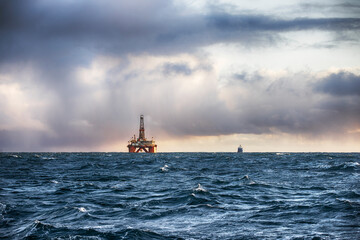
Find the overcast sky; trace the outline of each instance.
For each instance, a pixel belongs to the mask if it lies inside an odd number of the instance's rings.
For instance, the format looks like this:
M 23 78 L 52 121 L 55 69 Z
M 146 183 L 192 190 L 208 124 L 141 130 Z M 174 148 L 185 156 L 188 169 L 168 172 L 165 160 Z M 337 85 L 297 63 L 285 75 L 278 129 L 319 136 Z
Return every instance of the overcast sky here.
M 121 1 L 117 0 L 30 0 L 0 0 L 0 151 L 126 151 L 127 141 L 138 132 L 140 113 L 145 115 L 146 137 L 156 139 L 159 151 L 236 151 L 237 145 L 242 144 L 246 151 L 360 151 L 360 2 L 351 0 L 283 1 L 247 0 L 240 1 L 144 0 Z

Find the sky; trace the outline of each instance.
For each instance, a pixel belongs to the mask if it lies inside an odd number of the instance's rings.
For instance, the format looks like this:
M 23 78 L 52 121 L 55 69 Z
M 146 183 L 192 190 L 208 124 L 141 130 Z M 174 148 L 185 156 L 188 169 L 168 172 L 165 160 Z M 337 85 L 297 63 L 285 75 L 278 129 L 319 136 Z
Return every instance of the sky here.
M 222 0 L 199 1 L 191 0 L 128 0 L 61 0 L 0 0 L 0 151 L 104 151 L 125 152 L 128 140 L 138 132 L 140 114 L 145 115 L 145 133 L 147 138 L 155 137 L 159 152 L 235 152 L 240 143 L 246 152 L 360 152 L 360 3 L 356 0 L 315 0 L 311 1 L 289 0 L 244 0 L 240 1 Z

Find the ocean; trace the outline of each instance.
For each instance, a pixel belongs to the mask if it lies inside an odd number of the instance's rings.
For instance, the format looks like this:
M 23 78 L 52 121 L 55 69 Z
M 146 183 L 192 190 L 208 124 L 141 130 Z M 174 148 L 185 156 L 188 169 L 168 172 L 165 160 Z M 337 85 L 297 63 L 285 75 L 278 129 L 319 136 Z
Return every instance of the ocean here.
M 312 240 L 329 239 L 360 239 L 360 153 L 167 153 L 145 154 L 117 153 L 0 153 L 0 239 L 222 239 L 307 239 Z

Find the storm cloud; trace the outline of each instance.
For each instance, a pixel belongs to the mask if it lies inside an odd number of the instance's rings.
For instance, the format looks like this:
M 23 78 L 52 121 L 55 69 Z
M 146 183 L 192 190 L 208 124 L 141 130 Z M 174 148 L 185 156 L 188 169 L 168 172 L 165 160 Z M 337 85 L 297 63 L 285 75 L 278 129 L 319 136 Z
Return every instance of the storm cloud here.
M 134 54 L 146 52 L 154 54 L 171 54 L 185 51 L 189 52 L 198 47 L 221 42 L 238 42 L 245 45 L 254 44 L 275 43 L 277 34 L 285 31 L 320 30 L 337 32 L 339 31 L 360 30 L 360 18 L 306 18 L 284 19 L 275 16 L 254 14 L 231 14 L 221 11 L 209 12 L 205 15 L 193 14 L 182 14 L 187 8 L 174 5 L 171 1 L 159 0 L 150 2 L 138 0 L 131 3 L 120 1 L 61 1 L 54 3 L 46 1 L 33 1 L 15 0 L 13 1 L 1 1 L 0 6 L 1 60 L 7 62 L 11 60 L 43 60 L 47 57 L 46 62 L 72 62 L 77 59 L 77 64 L 86 63 L 89 58 L 95 54 Z
M 313 136 L 330 134 L 343 134 L 359 127 L 359 76 L 356 70 L 328 72 L 321 78 L 315 72 L 307 73 L 286 71 L 279 77 L 265 69 L 251 70 L 241 64 L 224 76 L 220 69 L 226 63 L 217 64 L 205 49 L 212 46 L 233 44 L 242 49 L 276 49 L 289 43 L 286 33 L 303 32 L 319 32 L 329 34 L 329 38 L 319 44 L 331 44 L 332 48 L 336 48 L 357 37 L 360 29 L 360 18 L 350 16 L 311 17 L 301 16 L 291 17 L 253 11 L 228 11 L 218 2 L 202 12 L 193 11 L 178 2 L 165 0 L 146 1 L 140 0 L 130 1 L 39 1 L 14 0 L 0 2 L 0 119 L 0 150 L 13 150 L 36 151 L 64 149 L 74 150 L 89 149 L 129 139 L 136 130 L 129 128 L 140 114 L 145 114 L 147 123 L 158 136 L 182 137 L 187 136 L 213 136 L 233 134 L 260 134 L 283 133 Z M 317 8 L 316 5 L 301 5 L 308 8 Z M 339 9 L 340 5 L 329 4 L 334 8 Z M 358 42 L 352 41 L 357 50 Z M 341 5 L 343 10 L 348 6 Z
M 355 95 L 360 96 L 360 76 L 352 73 L 350 72 L 342 71 L 338 73 L 334 73 L 326 77 L 320 81 L 316 84 L 316 89 L 320 92 L 331 94 L 336 96 L 340 96 Z

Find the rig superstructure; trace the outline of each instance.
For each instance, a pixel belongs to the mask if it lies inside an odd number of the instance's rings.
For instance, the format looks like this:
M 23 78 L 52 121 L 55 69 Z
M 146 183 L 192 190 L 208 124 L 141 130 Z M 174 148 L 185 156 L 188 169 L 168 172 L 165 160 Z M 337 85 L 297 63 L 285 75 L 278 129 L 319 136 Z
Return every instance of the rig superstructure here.
M 154 140 L 148 141 L 145 137 L 144 118 L 144 117 L 142 114 L 140 117 L 140 125 L 139 132 L 139 136 L 136 140 L 136 136 L 134 134 L 134 137 L 129 141 L 127 146 L 129 150 L 129 152 L 136 152 L 136 153 L 144 151 L 144 152 L 149 153 L 156 153 L 157 151 L 157 146 Z

